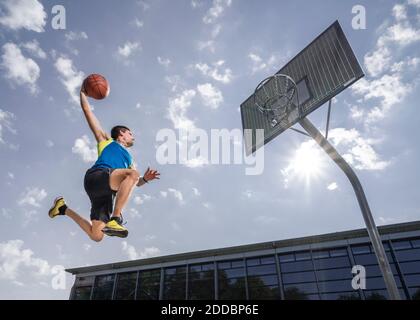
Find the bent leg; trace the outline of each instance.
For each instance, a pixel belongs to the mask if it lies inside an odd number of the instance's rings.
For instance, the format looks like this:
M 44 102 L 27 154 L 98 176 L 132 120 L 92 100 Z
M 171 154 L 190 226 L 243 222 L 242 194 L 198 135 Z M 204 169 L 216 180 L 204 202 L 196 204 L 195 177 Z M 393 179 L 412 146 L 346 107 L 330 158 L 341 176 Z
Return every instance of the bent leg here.
M 78 224 L 83 231 L 94 241 L 98 242 L 102 240 L 104 235 L 102 231 L 102 230 L 105 226 L 105 223 L 101 221 L 96 220 L 92 220 L 92 223 L 82 217 L 74 211 L 71 209 L 67 207 L 66 211 L 65 209 L 65 214 Z
M 111 173 L 110 178 L 110 185 L 111 189 L 117 192 L 115 204 L 112 216 L 116 217 L 120 217 L 123 209 L 127 203 L 133 189 L 138 182 L 140 175 L 136 170 L 130 169 L 116 169 Z

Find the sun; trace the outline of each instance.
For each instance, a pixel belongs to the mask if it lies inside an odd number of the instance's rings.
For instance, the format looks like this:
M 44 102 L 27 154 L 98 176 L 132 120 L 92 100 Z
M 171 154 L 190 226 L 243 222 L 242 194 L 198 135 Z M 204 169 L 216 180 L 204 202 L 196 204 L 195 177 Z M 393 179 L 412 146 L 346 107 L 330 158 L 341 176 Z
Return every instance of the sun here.
M 324 163 L 321 151 L 314 141 L 308 141 L 301 144 L 297 149 L 292 157 L 289 161 L 289 165 L 286 169 L 286 172 L 289 177 L 288 179 L 289 181 L 294 178 L 299 178 L 305 180 L 306 184 L 310 184 L 311 180 L 318 177 L 322 175 L 323 171 Z

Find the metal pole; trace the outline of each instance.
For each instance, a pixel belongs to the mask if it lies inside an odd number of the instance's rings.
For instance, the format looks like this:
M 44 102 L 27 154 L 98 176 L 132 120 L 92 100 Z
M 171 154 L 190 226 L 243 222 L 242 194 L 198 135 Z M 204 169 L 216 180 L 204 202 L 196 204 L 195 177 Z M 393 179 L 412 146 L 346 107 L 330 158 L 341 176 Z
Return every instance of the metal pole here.
M 376 226 L 360 181 L 351 167 L 344 159 L 307 118 L 303 118 L 299 122 L 301 125 L 324 150 L 344 172 L 350 181 L 352 185 L 358 200 L 372 245 L 375 253 L 391 300 L 401 300 L 400 295 L 388 260 L 379 234 Z

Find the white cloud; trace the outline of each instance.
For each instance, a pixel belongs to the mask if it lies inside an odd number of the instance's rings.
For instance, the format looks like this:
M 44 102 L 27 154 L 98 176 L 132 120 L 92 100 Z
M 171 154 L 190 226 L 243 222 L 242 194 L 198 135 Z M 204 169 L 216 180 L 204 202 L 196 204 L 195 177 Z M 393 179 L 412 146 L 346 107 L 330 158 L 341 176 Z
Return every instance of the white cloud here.
M 209 107 L 213 109 L 217 109 L 223 101 L 223 96 L 220 90 L 216 88 L 211 84 L 209 83 L 205 83 L 207 84 L 197 85 L 197 90 L 201 96 L 204 105 Z
M 0 9 L 3 7 L 6 11 L 0 10 L 0 12 L 4 14 L 0 18 L 0 24 L 13 30 L 18 30 L 22 28 L 32 31 L 39 32 L 43 32 L 46 22 L 47 14 L 44 10 L 43 5 L 37 0 L 3 0 L 0 5 Z
M 29 52 L 34 55 L 38 58 L 42 59 L 46 59 L 47 57 L 46 53 L 43 50 L 40 46 L 39 42 L 36 39 L 29 42 L 23 43 L 22 46 L 24 48 Z
M 138 51 L 141 51 L 141 44 L 138 42 L 133 42 L 127 41 L 123 46 L 119 46 L 118 49 L 118 53 L 121 57 L 126 58 L 128 58 Z
M 213 23 L 222 15 L 226 8 L 231 6 L 232 2 L 232 0 L 213 0 L 213 2 L 212 7 L 208 10 L 206 14 L 203 18 L 203 22 L 206 24 L 210 24 Z
M 393 7 L 392 12 L 393 10 L 393 14 L 397 21 L 402 20 L 403 20 L 407 19 L 407 15 L 406 8 L 404 5 L 400 4 L 397 4 Z
M 251 70 L 252 74 L 262 71 L 265 72 L 269 72 L 273 70 L 275 68 L 277 68 L 280 62 L 280 58 L 276 55 L 272 54 L 268 59 L 264 59 L 259 56 L 258 54 L 252 52 L 248 54 L 248 57 L 252 60 L 252 65 Z
M 211 36 L 212 38 L 216 38 L 220 33 L 222 29 L 222 26 L 220 24 L 216 24 L 218 25 L 215 25 L 211 32 Z
M 167 197 L 168 193 L 165 191 L 160 191 L 161 196 L 165 198 Z
M 144 194 L 140 196 L 135 196 L 133 200 L 136 205 L 140 205 L 147 201 L 149 201 L 153 198 L 150 195 Z
M 187 117 L 186 114 L 191 105 L 192 100 L 196 94 L 196 90 L 185 90 L 180 94 L 179 94 L 174 98 L 170 98 L 169 100 L 168 117 L 172 122 L 175 129 L 191 129 L 195 128 L 194 122 Z
M 13 280 L 20 279 L 21 275 L 48 276 L 53 275 L 52 268 L 47 261 L 33 256 L 34 254 L 32 250 L 28 249 L 23 249 L 24 244 L 24 240 L 8 240 L 10 241 L 0 243 L 0 279 L 5 280 Z
M 3 45 L 3 50 L 2 61 L 0 65 L 0 69 L 1 68 L 5 69 L 5 78 L 11 80 L 13 84 L 22 85 L 27 85 L 32 93 L 35 94 L 38 90 L 36 83 L 40 75 L 40 69 L 37 63 L 33 60 L 24 56 L 23 55 L 20 49 L 16 44 L 12 43 L 7 43 Z
M 59 74 L 61 75 L 60 80 L 65 87 L 70 96 L 72 100 L 75 104 L 79 104 L 79 90 L 82 83 L 84 79 L 84 74 L 82 71 L 78 71 L 73 65 L 73 61 L 71 59 L 61 56 L 56 61 L 54 65 Z
M 18 201 L 19 206 L 26 206 L 26 205 L 35 207 L 39 207 L 41 206 L 40 202 L 44 200 L 47 195 L 47 193 L 44 189 L 40 189 L 37 187 L 33 188 L 26 188 L 26 190 L 22 195 Z
M 372 146 L 378 142 L 371 139 L 364 139 L 356 129 L 347 130 L 343 128 L 336 128 L 331 130 L 330 129 L 329 138 L 336 147 L 344 149 L 343 156 L 347 161 L 357 169 L 362 170 L 383 170 L 390 165 L 389 161 L 381 160 L 379 155 L 376 152 Z
M 200 71 L 203 75 L 208 76 L 215 80 L 226 84 L 231 82 L 233 76 L 232 75 L 232 71 L 230 68 L 226 68 L 222 71 L 218 70 L 226 63 L 222 60 L 220 60 L 214 63 L 213 62 L 213 67 L 212 67 L 205 63 L 199 63 L 195 64 L 194 68 Z
M 396 24 L 389 27 L 386 31 L 378 40 L 378 46 L 384 46 L 393 43 L 402 46 L 406 46 L 420 40 L 420 31 L 412 27 L 407 21 L 403 21 L 405 22 L 400 22 Z
M 128 241 L 123 241 L 122 244 L 122 248 L 123 252 L 127 255 L 130 260 L 143 259 L 144 259 L 156 256 L 160 254 L 160 250 L 158 248 L 154 247 L 148 247 L 143 250 L 144 251 L 137 252 L 137 251 L 134 246 L 131 245 L 126 242 Z
M 198 157 L 185 159 L 183 156 L 182 163 L 185 167 L 192 168 L 200 168 L 204 166 L 209 164 L 209 160 L 201 156 Z
M 360 80 L 352 86 L 352 90 L 357 94 L 361 95 L 363 100 L 366 101 L 372 99 L 379 99 L 380 104 L 368 112 L 365 118 L 367 124 L 375 122 L 382 119 L 388 115 L 392 107 L 402 101 L 412 90 L 412 85 L 403 82 L 400 74 L 384 74 L 381 78 L 369 81 L 365 79 Z
M 198 0 L 191 0 L 191 6 L 194 8 L 201 7 L 203 4 L 204 3 Z
M 142 218 L 142 216 L 137 209 L 133 208 L 130 208 L 128 212 L 128 213 L 131 218 L 138 219 Z
M 165 82 L 169 84 L 171 87 L 171 91 L 173 92 L 177 92 L 181 82 L 181 79 L 179 75 L 175 75 L 171 76 L 166 76 L 165 78 Z
M 83 161 L 86 162 L 92 162 L 97 160 L 97 149 L 93 142 L 91 142 L 88 136 L 84 135 L 80 138 L 76 139 L 73 147 L 72 148 L 72 152 L 81 156 Z
M 138 18 L 134 18 L 136 19 L 131 23 L 138 28 L 142 28 L 144 26 L 144 22 L 138 19 Z
M 83 244 L 83 248 L 85 251 L 89 251 L 90 250 L 92 246 L 89 244 Z
M 4 144 L 6 143 L 3 136 L 4 133 L 7 129 L 7 131 L 15 134 L 16 130 L 13 129 L 12 120 L 13 120 L 15 119 L 15 115 L 13 113 L 0 109 L 0 144 Z
M 350 111 L 350 117 L 355 120 L 360 121 L 364 119 L 365 111 L 359 107 L 357 106 L 351 106 Z
M 420 0 L 408 0 L 408 4 L 411 5 L 415 6 L 419 8 L 420 8 Z
M 69 31 L 71 32 L 69 32 L 65 34 L 65 38 L 69 41 L 72 41 L 84 39 L 88 39 L 87 33 L 83 31 L 79 32 Z
M 143 11 L 148 11 L 146 10 L 150 9 L 150 4 L 147 2 L 143 0 L 139 0 L 138 2 L 137 0 L 137 4 L 141 7 Z
M 52 148 L 54 146 L 54 142 L 48 139 L 46 142 L 46 146 L 49 148 Z
M 215 51 L 215 41 L 213 40 L 209 40 L 207 41 L 199 41 L 197 46 L 198 50 L 202 50 L 207 49 L 211 52 L 214 53 Z
M 159 64 L 164 66 L 167 67 L 170 65 L 171 61 L 169 59 L 160 57 L 159 55 L 157 58 Z
M 9 172 L 7 173 L 9 178 L 12 179 L 16 178 L 15 177 L 15 175 L 11 172 Z
M 174 198 L 178 200 L 180 204 L 182 204 L 184 200 L 183 199 L 183 195 L 180 191 L 173 188 L 168 188 L 168 192 L 172 194 L 174 197 Z
M 364 59 L 364 63 L 369 74 L 374 77 L 378 76 L 380 74 L 388 68 L 392 57 L 391 56 L 389 49 L 386 47 L 381 47 L 372 53 L 369 53 L 365 55 Z
M 332 191 L 337 189 L 338 187 L 338 186 L 336 182 L 332 182 L 334 183 L 329 184 L 327 187 L 328 190 Z
M 200 192 L 197 188 L 193 187 L 192 190 L 193 188 L 193 192 L 195 196 L 199 196 L 202 194 Z

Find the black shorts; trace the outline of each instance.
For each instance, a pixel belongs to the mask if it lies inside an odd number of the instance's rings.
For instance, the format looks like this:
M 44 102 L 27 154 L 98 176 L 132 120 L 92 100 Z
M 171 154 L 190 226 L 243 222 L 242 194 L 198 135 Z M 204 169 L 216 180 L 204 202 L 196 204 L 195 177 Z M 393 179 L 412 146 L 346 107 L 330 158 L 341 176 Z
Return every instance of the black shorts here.
M 107 223 L 109 220 L 113 211 L 114 200 L 116 192 L 111 189 L 110 184 L 110 175 L 114 169 L 104 168 L 91 168 L 86 172 L 84 180 L 84 187 L 90 199 L 91 203 L 91 209 L 90 220 L 99 220 Z

